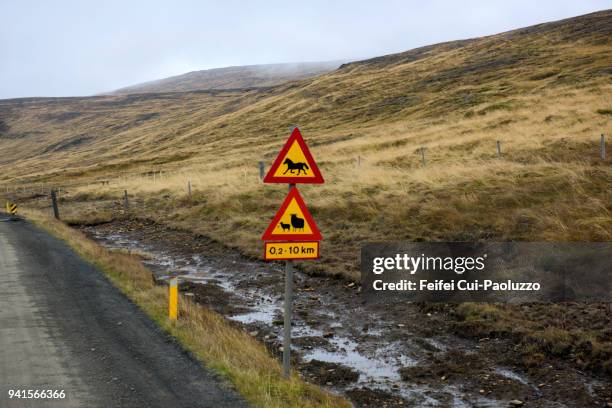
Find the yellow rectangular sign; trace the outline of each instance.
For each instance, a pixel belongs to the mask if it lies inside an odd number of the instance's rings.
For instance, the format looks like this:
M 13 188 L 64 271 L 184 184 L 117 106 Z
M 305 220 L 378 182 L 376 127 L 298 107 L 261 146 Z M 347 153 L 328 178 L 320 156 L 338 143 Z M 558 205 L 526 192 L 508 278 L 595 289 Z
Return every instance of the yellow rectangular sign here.
M 266 242 L 264 246 L 264 260 L 296 260 L 319 259 L 319 241 L 313 241 L 311 242 Z
M 17 204 L 11 203 L 7 201 L 6 204 L 6 211 L 8 214 L 15 215 L 17 212 L 17 208 L 18 208 Z

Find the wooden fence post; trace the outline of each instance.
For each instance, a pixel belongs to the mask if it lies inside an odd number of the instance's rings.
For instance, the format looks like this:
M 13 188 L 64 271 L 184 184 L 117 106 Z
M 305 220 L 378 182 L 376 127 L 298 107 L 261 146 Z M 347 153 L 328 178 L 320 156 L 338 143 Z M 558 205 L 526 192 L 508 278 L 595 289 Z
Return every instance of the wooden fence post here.
M 55 189 L 52 189 L 51 192 L 52 205 L 55 219 L 60 220 L 60 216 L 58 206 L 57 197 Z
M 606 155 L 605 136 L 604 134 L 601 134 L 600 141 L 600 156 L 601 160 L 605 160 Z
M 501 154 L 501 142 L 502 141 L 498 140 L 496 142 L 497 151 L 497 155 L 500 156 L 501 156 L 502 152 Z
M 264 162 L 259 160 L 259 170 L 260 180 L 263 180 L 265 175 L 264 176 L 265 170 Z
M 425 166 L 426 166 L 425 149 L 425 147 L 421 147 L 420 150 L 420 151 L 422 158 L 422 165 Z
M 129 211 L 129 201 L 128 194 L 127 190 L 124 190 L 124 212 L 127 214 Z

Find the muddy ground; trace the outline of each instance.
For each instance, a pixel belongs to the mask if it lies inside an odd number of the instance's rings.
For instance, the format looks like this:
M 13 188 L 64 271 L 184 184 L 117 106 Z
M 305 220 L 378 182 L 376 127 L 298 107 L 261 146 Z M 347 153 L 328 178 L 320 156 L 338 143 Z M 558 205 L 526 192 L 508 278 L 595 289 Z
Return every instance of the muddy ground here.
M 309 276 L 298 271 L 295 278 L 292 350 L 295 366 L 307 380 L 344 395 L 353 401 L 356 407 L 493 407 L 516 406 L 541 407 L 606 407 L 612 399 L 612 378 L 580 369 L 562 359 L 545 360 L 536 372 L 523 372 L 519 351 L 511 339 L 492 338 L 470 339 L 457 335 L 456 319 L 452 316 L 453 306 L 445 305 L 429 309 L 414 303 L 366 304 L 362 298 L 359 285 L 331 278 Z M 172 274 L 181 276 L 181 292 L 224 315 L 262 342 L 280 359 L 282 351 L 283 264 L 266 263 L 246 258 L 216 242 L 187 232 L 172 230 L 148 220 L 131 219 L 80 228 L 90 236 L 107 247 L 137 252 L 161 282 Z

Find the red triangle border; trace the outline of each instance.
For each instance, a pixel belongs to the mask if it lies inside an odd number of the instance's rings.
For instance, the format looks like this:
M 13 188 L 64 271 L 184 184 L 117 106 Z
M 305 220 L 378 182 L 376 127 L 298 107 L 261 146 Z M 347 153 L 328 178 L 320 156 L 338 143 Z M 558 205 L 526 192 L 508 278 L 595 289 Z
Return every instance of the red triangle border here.
M 263 180 L 264 183 L 286 183 L 295 184 L 299 183 L 308 184 L 323 184 L 324 180 L 318 167 L 298 128 L 295 127 L 290 136 L 276 158 Z M 314 177 L 310 178 L 296 177 L 275 177 L 274 174 L 281 165 L 282 160 L 285 156 L 292 145 L 296 140 L 299 145 L 307 161 L 313 172 Z
M 276 214 L 261 238 L 264 241 L 318 241 L 322 240 L 322 236 L 315 222 L 307 208 L 305 203 L 296 187 L 292 187 Z M 294 199 L 295 199 L 312 231 L 312 234 L 278 234 L 274 233 L 275 227 L 277 226 L 290 203 Z

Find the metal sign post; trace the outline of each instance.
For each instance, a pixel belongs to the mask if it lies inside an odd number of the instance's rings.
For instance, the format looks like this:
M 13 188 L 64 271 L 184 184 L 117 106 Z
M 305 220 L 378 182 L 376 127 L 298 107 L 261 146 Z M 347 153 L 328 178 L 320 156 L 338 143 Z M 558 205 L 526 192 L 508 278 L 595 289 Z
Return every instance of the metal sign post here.
M 290 375 L 290 354 L 292 322 L 292 306 L 293 284 L 293 261 L 287 259 L 285 266 L 285 291 L 284 314 L 284 324 L 283 347 L 283 376 L 288 379 Z
M 288 379 L 290 375 L 290 353 L 291 341 L 292 319 L 293 276 L 293 260 L 285 260 L 285 290 L 284 313 L 283 350 L 283 376 Z M 288 185 L 290 191 L 296 185 L 292 183 Z

